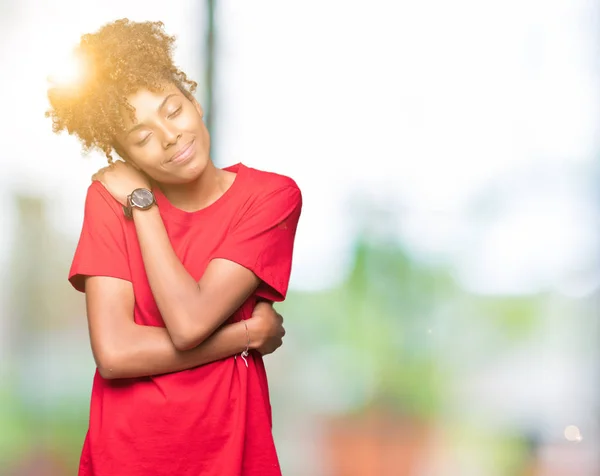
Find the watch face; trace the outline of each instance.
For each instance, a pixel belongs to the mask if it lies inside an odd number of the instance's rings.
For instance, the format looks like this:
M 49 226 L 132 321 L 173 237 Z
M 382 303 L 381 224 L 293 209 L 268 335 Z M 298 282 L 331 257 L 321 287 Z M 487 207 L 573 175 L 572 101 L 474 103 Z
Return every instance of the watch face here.
M 154 197 L 153 193 L 149 190 L 145 189 L 137 189 L 132 192 L 131 197 L 131 202 L 133 206 L 144 209 L 150 207 L 154 202 Z

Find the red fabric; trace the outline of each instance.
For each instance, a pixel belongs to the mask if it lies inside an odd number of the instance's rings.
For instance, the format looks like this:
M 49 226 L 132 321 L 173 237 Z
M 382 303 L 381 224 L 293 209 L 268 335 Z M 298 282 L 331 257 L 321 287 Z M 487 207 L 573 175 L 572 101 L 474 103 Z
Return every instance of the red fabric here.
M 271 411 L 266 374 L 261 356 L 252 352 L 247 367 L 242 359 L 229 358 L 187 371 L 138 379 L 105 380 L 96 372 L 93 384 L 89 427 L 82 453 L 78 476 L 281 476 L 271 429 Z M 224 258 L 237 262 L 253 271 L 263 282 L 257 292 L 230 318 L 230 322 L 249 318 L 258 296 L 273 300 L 284 300 L 290 275 L 294 239 L 302 203 L 301 194 L 295 182 L 288 177 L 256 170 L 239 164 L 228 169 L 237 173 L 234 183 L 223 196 L 208 208 L 191 213 L 174 208 L 159 190 L 155 190 L 158 205 L 174 249 L 189 273 L 198 281 L 211 258 Z M 125 219 L 120 206 L 99 183 L 94 182 L 88 190 L 83 227 L 69 277 L 75 288 L 84 292 L 84 276 L 103 275 L 131 281 L 135 292 L 134 320 L 141 325 L 164 326 L 148 284 L 133 223 Z

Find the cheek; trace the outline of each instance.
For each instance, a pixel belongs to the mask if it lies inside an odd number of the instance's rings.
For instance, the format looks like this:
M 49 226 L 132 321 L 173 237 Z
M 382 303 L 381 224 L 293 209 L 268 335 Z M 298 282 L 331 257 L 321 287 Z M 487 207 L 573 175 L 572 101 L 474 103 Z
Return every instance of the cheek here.
M 204 123 L 203 122 L 200 126 L 200 137 L 199 137 L 201 144 L 201 151 L 207 153 L 210 148 L 210 135 Z
M 160 170 L 161 165 L 164 161 L 164 152 L 161 147 L 153 146 L 149 144 L 143 150 L 139 150 L 131 154 L 131 162 L 138 168 L 152 177 L 154 171 Z

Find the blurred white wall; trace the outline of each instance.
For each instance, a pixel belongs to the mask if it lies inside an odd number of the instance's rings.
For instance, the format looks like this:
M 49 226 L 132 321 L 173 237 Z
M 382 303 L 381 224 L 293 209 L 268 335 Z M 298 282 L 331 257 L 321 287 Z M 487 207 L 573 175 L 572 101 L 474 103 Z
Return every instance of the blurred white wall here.
M 596 3 L 585 0 L 545 2 L 534 1 L 485 2 L 466 0 L 455 2 L 324 1 L 292 2 L 227 0 L 219 3 L 220 30 L 218 92 L 218 157 L 225 162 L 240 160 L 295 176 L 305 192 L 305 213 L 299 234 L 294 284 L 304 288 L 319 288 L 342 278 L 352 237 L 352 210 L 348 213 L 349 196 L 360 191 L 397 209 L 398 234 L 426 260 L 439 255 L 454 262 L 460 277 L 469 285 L 484 292 L 513 293 L 558 286 L 574 268 L 586 266 L 596 253 L 597 214 L 590 205 L 589 163 L 597 158 L 599 111 L 596 24 L 589 19 L 599 12 Z M 504 190 L 499 203 L 481 204 L 494 188 Z
M 514 1 L 501 3 L 466 1 L 391 2 L 378 0 L 369 3 L 333 1 L 291 2 L 226 0 L 218 3 L 215 156 L 223 165 L 239 161 L 294 176 L 305 191 L 305 213 L 299 235 L 293 281 L 294 287 L 319 288 L 341 280 L 346 269 L 353 233 L 351 196 L 359 192 L 397 208 L 398 233 L 418 254 L 455 260 L 461 278 L 486 292 L 508 292 L 557 285 L 583 260 L 596 255 L 593 238 L 597 222 L 590 203 L 587 165 L 596 156 L 598 119 L 598 74 L 592 17 L 598 8 L 588 0 L 562 2 Z M 0 185 L 48 195 L 55 201 L 54 224 L 74 236 L 79 231 L 82 201 L 89 176 L 105 162 L 101 156 L 81 160 L 75 139 L 51 134 L 49 121 L 44 118 L 46 79 L 59 65 L 80 35 L 118 17 L 164 21 L 168 32 L 178 35 L 177 62 L 202 84 L 204 10 L 202 2 L 179 0 L 169 3 L 147 1 L 91 2 L 27 0 L 10 8 L 10 27 L 0 53 L 4 68 L 2 100 L 10 114 L 3 114 L 0 125 L 5 134 Z M 483 193 L 494 186 L 515 187 L 515 196 L 498 209 L 472 211 Z M 10 226 L 10 211 L 6 199 L 2 200 L 2 226 Z M 549 194 L 555 213 L 543 216 Z M 6 257 L 7 236 L 0 240 L 0 257 Z

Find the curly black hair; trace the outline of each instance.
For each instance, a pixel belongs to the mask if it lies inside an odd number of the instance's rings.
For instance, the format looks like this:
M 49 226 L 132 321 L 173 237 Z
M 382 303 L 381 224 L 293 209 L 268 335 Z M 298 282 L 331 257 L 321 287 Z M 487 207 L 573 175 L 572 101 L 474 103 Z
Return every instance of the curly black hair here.
M 121 19 L 104 26 L 95 33 L 83 35 L 75 53 L 85 67 L 85 73 L 80 82 L 70 85 L 56 85 L 49 88 L 48 97 L 51 107 L 45 115 L 51 118 L 54 132 L 59 133 L 65 130 L 79 138 L 86 152 L 95 149 L 102 150 L 111 164 L 113 160 L 112 151 L 116 149 L 115 136 L 125 128 L 122 116 L 123 108 L 129 111 L 133 119 L 135 111 L 125 98 L 142 88 L 158 93 L 169 82 L 174 84 L 191 99 L 198 84 L 187 78 L 186 74 L 175 66 L 172 59 L 175 37 L 165 34 L 163 22 L 133 22 L 127 19 Z

